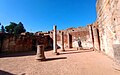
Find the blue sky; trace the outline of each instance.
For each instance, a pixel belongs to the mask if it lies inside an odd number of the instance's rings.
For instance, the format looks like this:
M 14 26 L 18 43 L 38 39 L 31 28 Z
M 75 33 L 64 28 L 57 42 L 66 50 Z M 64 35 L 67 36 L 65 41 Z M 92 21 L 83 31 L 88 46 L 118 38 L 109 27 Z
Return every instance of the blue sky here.
M 96 18 L 96 0 L 0 0 L 0 21 L 3 26 L 9 25 L 10 22 L 16 22 L 14 23 L 22 22 L 27 31 L 33 31 L 31 32 L 42 31 L 49 31 L 53 29 L 53 25 L 57 25 L 57 28 L 60 30 L 65 29 L 70 27 L 74 27 L 85 26 L 94 22 L 95 22 Z

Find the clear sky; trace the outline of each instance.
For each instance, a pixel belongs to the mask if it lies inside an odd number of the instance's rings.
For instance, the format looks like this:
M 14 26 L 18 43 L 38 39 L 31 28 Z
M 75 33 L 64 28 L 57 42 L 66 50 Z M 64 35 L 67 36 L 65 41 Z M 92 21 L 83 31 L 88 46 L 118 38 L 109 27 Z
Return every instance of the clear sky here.
M 53 25 L 57 25 L 57 28 L 60 30 L 65 29 L 70 27 L 74 27 L 85 26 L 94 22 L 95 22 L 96 18 L 96 0 L 0 0 L 0 21 L 3 26 L 9 25 L 10 22 L 16 22 L 14 23 L 22 22 L 27 31 L 33 31 L 31 32 L 42 31 L 49 31 L 53 29 Z

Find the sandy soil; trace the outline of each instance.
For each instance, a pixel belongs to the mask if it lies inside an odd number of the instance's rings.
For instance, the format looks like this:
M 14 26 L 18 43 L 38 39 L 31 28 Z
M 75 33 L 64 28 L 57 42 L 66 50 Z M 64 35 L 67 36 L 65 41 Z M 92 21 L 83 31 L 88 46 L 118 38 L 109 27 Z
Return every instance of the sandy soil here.
M 68 50 L 68 49 L 64 52 L 63 52 L 59 50 L 60 54 L 61 55 L 56 55 L 52 52 L 54 51 L 49 51 L 45 52 L 45 55 L 47 60 L 43 62 L 35 60 L 35 55 L 31 53 L 26 54 L 26 53 L 22 55 L 11 55 L 5 56 L 0 58 L 0 75 L 6 74 L 7 75 L 13 75 L 11 74 L 20 75 L 120 75 L 120 71 L 115 70 L 113 67 L 113 63 L 112 59 L 109 58 L 101 53 L 95 52 L 91 50 L 78 50 L 78 51 L 74 49 Z

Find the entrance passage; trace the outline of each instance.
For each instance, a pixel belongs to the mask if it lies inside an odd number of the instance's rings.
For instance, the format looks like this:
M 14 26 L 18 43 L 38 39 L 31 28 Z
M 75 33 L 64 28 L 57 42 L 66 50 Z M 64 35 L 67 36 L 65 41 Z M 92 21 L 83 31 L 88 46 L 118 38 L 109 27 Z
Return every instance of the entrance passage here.
M 68 33 L 68 48 L 72 48 L 72 35 Z

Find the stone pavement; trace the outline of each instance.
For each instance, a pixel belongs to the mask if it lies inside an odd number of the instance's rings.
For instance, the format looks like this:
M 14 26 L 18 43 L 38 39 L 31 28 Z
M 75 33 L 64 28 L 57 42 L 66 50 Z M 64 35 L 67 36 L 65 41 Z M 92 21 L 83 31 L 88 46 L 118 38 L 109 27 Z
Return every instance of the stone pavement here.
M 35 60 L 35 55 L 30 54 L 32 55 L 20 56 L 2 57 L 0 59 L 0 75 L 6 74 L 9 73 L 9 75 L 15 74 L 16 75 L 120 75 L 120 71 L 114 69 L 113 66 L 113 60 L 109 58 L 105 55 L 101 53 L 95 52 L 91 50 L 82 50 L 68 49 L 64 52 L 63 52 L 59 50 L 57 51 L 60 52 L 60 55 L 56 55 L 52 52 L 54 51 L 49 51 L 45 52 L 46 60 L 47 61 L 43 61 L 43 62 Z

